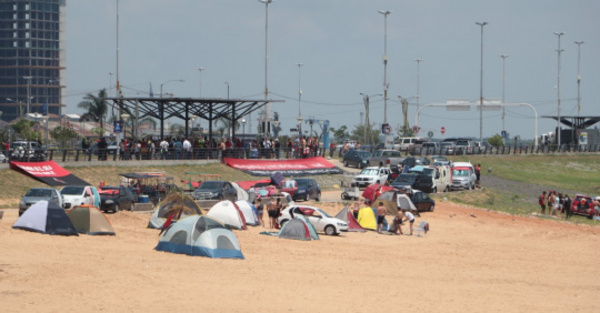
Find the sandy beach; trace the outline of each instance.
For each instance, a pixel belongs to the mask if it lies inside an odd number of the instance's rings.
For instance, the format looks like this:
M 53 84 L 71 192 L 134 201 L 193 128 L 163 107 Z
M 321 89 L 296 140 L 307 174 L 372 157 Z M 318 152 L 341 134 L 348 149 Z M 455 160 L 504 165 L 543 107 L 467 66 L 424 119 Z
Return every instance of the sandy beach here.
M 6 210 L 0 222 L 0 298 L 3 312 L 163 312 L 167 311 L 252 312 L 445 312 L 600 312 L 600 228 L 534 217 L 519 217 L 443 203 L 437 203 L 435 213 L 422 213 L 416 221 L 427 220 L 432 229 L 425 237 L 382 235 L 375 233 L 345 233 L 340 236 L 321 236 L 320 241 L 302 242 L 261 235 L 262 227 L 251 227 L 246 231 L 235 231 L 246 260 L 211 259 L 155 251 L 159 231 L 146 228 L 150 213 L 121 212 L 107 215 L 118 236 L 49 236 L 10 228 L 18 218 L 16 210 Z M 312 203 L 335 215 L 343 207 L 338 203 Z

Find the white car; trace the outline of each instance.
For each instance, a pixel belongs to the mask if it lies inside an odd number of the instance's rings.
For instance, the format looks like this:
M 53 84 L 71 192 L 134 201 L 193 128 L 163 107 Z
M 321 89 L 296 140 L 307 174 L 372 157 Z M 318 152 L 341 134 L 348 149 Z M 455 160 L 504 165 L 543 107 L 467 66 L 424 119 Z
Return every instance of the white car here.
M 386 167 L 367 167 L 361 171 L 359 175 L 352 178 L 352 183 L 360 188 L 363 188 L 375 183 L 380 184 L 384 184 L 387 180 L 390 173 L 390 169 Z
M 315 207 L 303 205 L 291 205 L 282 210 L 278 219 L 278 223 L 282 226 L 293 218 L 299 215 L 305 217 L 315 227 L 317 231 L 323 232 L 328 235 L 337 235 L 344 231 L 348 231 L 348 224 L 340 219 L 330 216 L 327 212 Z

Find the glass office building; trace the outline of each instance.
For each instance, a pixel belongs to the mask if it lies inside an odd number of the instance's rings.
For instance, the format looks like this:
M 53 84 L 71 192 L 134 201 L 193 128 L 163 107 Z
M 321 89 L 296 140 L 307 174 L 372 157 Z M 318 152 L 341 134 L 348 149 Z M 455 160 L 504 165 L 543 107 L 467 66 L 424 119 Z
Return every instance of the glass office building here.
M 52 118 L 58 118 L 62 113 L 62 105 L 63 101 L 61 91 L 64 84 L 65 63 L 64 28 L 66 0 L 0 0 L 0 110 L 2 114 L 0 118 L 5 121 L 12 121 L 29 113 L 48 115 Z

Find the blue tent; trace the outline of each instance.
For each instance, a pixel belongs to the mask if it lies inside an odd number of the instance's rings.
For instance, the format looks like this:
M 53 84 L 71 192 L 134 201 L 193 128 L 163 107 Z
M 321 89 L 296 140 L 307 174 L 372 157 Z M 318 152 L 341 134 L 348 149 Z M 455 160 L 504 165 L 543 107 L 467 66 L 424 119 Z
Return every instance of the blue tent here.
M 160 251 L 197 256 L 204 256 L 212 258 L 233 258 L 244 259 L 243 255 L 236 237 L 232 231 L 228 229 L 221 223 L 207 216 L 194 215 L 181 219 L 169 226 L 162 235 L 155 249 Z
M 54 235 L 73 235 L 78 236 L 78 232 L 67 215 L 64 209 L 45 200 L 42 200 L 37 202 L 24 212 L 21 217 L 17 220 L 13 226 L 13 228 Z

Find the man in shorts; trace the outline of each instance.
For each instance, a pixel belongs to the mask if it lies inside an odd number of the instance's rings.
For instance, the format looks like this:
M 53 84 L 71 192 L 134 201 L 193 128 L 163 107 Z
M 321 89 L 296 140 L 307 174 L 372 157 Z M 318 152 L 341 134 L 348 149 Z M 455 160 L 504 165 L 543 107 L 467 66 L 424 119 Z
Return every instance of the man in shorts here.
M 408 210 L 404 209 L 403 210 L 404 216 L 404 220 L 402 221 L 409 221 L 410 229 L 410 235 L 414 234 L 413 233 L 413 226 L 415 219 L 414 215 Z
M 377 223 L 377 231 L 378 233 L 382 233 L 383 224 L 385 219 L 385 215 L 387 214 L 387 210 L 383 204 L 383 202 L 379 202 L 379 205 L 376 211 Z

